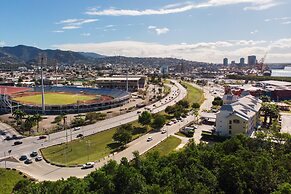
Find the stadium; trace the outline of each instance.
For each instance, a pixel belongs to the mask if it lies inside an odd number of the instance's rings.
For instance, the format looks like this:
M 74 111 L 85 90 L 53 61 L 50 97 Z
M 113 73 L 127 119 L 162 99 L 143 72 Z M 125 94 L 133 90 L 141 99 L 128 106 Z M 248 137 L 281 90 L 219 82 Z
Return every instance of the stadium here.
M 44 86 L 45 96 L 45 114 L 48 115 L 71 114 L 76 114 L 80 113 L 98 111 L 112 108 L 120 106 L 124 104 L 128 103 L 131 96 L 128 92 L 121 90 L 116 89 L 98 88 L 90 88 L 78 87 L 64 86 L 60 87 L 56 86 Z M 42 102 L 41 87 L 20 87 L 4 86 L 0 86 L 0 114 L 12 113 L 16 109 L 20 109 L 29 114 L 33 114 L 38 113 L 42 114 Z

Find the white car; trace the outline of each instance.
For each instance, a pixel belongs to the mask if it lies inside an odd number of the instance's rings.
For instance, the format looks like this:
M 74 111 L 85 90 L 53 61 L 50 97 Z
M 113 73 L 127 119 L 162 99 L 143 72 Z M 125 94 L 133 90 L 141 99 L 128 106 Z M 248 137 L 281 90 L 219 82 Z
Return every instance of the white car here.
M 85 164 L 81 167 L 84 169 L 93 168 L 95 163 L 93 162 L 89 162 Z
M 80 127 L 76 127 L 75 126 L 74 131 L 80 130 L 82 128 Z
M 161 129 L 161 133 L 164 134 L 167 132 L 164 128 L 162 131 Z
M 35 161 L 41 161 L 43 158 L 41 156 L 37 156 L 35 159 Z
M 147 140 L 147 142 L 149 142 L 153 140 L 153 138 L 152 137 L 148 137 Z

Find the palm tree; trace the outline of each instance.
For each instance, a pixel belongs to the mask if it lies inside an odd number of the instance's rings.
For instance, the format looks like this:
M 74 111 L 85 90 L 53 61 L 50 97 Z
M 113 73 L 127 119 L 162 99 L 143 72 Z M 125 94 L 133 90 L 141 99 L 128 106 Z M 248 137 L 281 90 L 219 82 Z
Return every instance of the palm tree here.
M 37 133 L 39 130 L 39 122 L 43 119 L 41 115 L 39 114 L 35 114 L 34 116 L 33 114 L 33 118 L 37 125 Z
M 35 123 L 35 121 L 34 117 L 29 115 L 26 119 L 24 125 L 25 130 L 29 131 L 29 134 L 31 134 L 31 130 Z
M 22 120 L 26 114 L 26 113 L 21 110 L 18 109 L 16 110 L 12 113 L 12 115 L 16 121 L 18 126 L 19 125 L 22 123 Z

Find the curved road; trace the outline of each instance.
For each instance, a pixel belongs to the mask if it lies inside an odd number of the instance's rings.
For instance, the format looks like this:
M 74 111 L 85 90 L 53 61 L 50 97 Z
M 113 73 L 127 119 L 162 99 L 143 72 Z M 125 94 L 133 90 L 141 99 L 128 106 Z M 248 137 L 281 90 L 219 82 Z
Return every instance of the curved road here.
M 186 89 L 181 86 L 176 80 L 171 80 L 176 84 L 171 86 L 171 91 L 169 95 L 163 99 L 153 104 L 132 112 L 121 115 L 95 123 L 95 124 L 82 127 L 81 130 L 75 131 L 70 130 L 54 133 L 49 136 L 49 140 L 38 140 L 38 137 L 29 137 L 22 140 L 24 144 L 17 146 L 12 146 L 13 142 L 11 141 L 0 143 L 2 153 L 0 153 L 0 158 L 4 159 L 4 150 L 7 157 L 7 151 L 11 149 L 12 151 L 11 155 L 16 158 L 18 158 L 24 154 L 28 155 L 34 150 L 38 150 L 41 148 L 54 145 L 75 139 L 77 134 L 81 133 L 86 136 L 131 122 L 138 119 L 138 112 L 146 109 L 150 109 L 152 113 L 156 113 L 162 111 L 168 106 L 174 104 L 185 97 L 187 93 Z M 67 178 L 71 176 L 83 177 L 92 171 L 94 171 L 94 168 L 83 170 L 78 167 L 71 168 L 67 167 L 59 167 L 49 164 L 44 161 L 34 162 L 30 165 L 26 165 L 22 162 L 17 163 L 15 162 L 7 162 L 7 167 L 15 168 L 40 181 L 47 180 L 57 180 L 63 178 Z M 168 132 L 165 134 L 157 133 L 151 134 L 147 134 L 135 140 L 128 144 L 128 148 L 120 152 L 110 156 L 96 163 L 95 168 L 98 168 L 102 166 L 111 159 L 118 161 L 123 157 L 127 157 L 129 160 L 132 159 L 132 152 L 137 150 L 141 153 L 144 153 L 159 143 L 168 136 L 175 133 L 172 131 L 177 131 L 181 126 L 191 122 L 191 119 L 185 119 L 184 122 L 174 126 L 166 127 Z M 149 136 L 153 136 L 153 141 L 147 143 L 146 141 Z M 168 98 L 173 96 L 173 99 Z M 2 161 L 2 166 L 5 164 Z

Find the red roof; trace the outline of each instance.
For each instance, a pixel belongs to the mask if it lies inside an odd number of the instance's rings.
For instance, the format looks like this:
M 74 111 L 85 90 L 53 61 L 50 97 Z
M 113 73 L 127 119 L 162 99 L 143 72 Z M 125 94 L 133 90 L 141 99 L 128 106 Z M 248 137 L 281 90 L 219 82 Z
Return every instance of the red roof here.
M 30 88 L 21 87 L 5 86 L 0 86 L 0 94 L 5 94 L 9 95 L 18 93 L 23 92 L 29 91 L 32 89 Z

